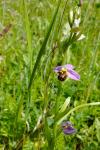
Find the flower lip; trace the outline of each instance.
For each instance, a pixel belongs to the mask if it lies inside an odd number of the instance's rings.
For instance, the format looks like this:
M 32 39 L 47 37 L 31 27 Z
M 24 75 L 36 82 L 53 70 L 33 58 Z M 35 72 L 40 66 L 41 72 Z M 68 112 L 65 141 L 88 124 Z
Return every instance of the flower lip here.
M 76 129 L 74 128 L 72 123 L 68 121 L 64 122 L 62 124 L 62 129 L 64 133 L 65 134 L 69 135 L 75 133 L 76 133 Z

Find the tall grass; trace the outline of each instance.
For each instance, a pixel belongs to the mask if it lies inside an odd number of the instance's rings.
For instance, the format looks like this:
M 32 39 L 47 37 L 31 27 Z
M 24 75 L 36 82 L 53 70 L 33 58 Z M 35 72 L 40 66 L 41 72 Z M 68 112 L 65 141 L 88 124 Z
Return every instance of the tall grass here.
M 59 0 L 39 1 L 40 0 L 32 1 L 25 0 L 13 2 L 12 0 L 4 1 L 2 0 L 0 6 L 0 62 L 1 88 L 0 93 L 1 97 L 0 102 L 0 149 L 9 150 L 16 150 L 49 149 L 65 150 L 66 149 L 70 150 L 85 149 L 85 150 L 92 149 L 99 149 L 100 135 L 100 109 L 99 105 L 100 93 L 99 89 L 100 75 L 99 71 L 100 69 L 100 51 L 99 53 L 100 43 L 99 20 L 100 16 L 99 11 L 100 7 L 100 3 L 95 1 L 88 2 L 84 2 L 81 8 L 81 23 L 78 31 L 80 31 L 87 37 L 81 41 L 77 41 L 76 33 L 77 29 L 72 29 L 68 39 L 63 35 L 65 23 L 68 23 L 68 16 L 71 9 L 75 12 L 78 1 L 69 1 L 67 0 L 63 1 Z M 54 68 L 58 65 L 63 65 L 69 63 L 77 67 L 75 68 L 81 77 L 79 82 L 71 80 L 59 81 L 56 74 L 54 72 Z M 70 135 L 64 135 L 62 128 L 62 122 L 66 120 L 72 122 L 77 130 L 77 133 Z M 9 23 L 11 26 L 8 30 Z

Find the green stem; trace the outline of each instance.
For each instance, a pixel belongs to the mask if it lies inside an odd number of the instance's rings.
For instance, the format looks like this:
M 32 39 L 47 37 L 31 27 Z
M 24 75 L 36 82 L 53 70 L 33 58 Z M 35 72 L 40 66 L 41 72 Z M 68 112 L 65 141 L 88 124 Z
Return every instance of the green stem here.
M 32 52 L 33 54 L 32 49 L 32 40 L 31 33 L 30 22 L 28 14 L 28 10 L 27 6 L 28 8 L 27 3 L 25 0 L 23 0 L 24 16 L 25 18 L 24 19 L 26 31 L 26 35 L 28 47 L 29 57 L 30 63 L 29 61 L 30 65 L 30 74 L 32 71 Z
M 100 105 L 100 102 L 92 102 L 94 103 L 89 103 L 80 105 L 72 109 L 63 117 L 57 122 L 57 125 L 60 125 L 62 121 L 63 121 L 73 112 L 81 108 L 91 106 L 95 106 Z
M 30 78 L 30 74 L 32 73 L 32 56 L 33 52 L 32 47 L 32 37 L 31 33 L 30 22 L 29 18 L 28 11 L 27 1 L 23 0 L 22 3 L 22 8 L 24 12 L 24 20 L 26 32 L 27 44 L 28 48 L 28 52 L 29 56 L 28 55 L 29 63 L 29 71 L 28 75 Z M 26 104 L 26 114 L 25 112 L 26 116 L 26 120 L 27 120 L 29 113 L 30 108 L 31 96 L 31 87 L 29 91 L 28 90 L 27 99 L 28 97 Z

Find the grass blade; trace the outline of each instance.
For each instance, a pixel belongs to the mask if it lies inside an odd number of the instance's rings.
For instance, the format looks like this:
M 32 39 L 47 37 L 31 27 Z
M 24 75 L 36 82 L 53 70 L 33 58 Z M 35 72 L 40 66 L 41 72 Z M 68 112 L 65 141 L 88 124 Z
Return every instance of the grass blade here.
M 24 0 L 23 0 L 23 4 L 24 14 L 24 20 L 25 24 L 26 32 L 27 41 L 29 54 L 30 64 L 30 72 L 32 72 L 32 39 L 31 34 L 30 23 L 28 13 L 27 2 Z
M 38 55 L 33 69 L 32 72 L 30 79 L 29 85 L 28 88 L 29 90 L 32 84 L 35 73 L 38 66 L 42 57 L 42 56 L 45 52 L 46 45 L 49 38 L 50 34 L 52 30 L 52 28 L 56 19 L 56 18 L 59 8 L 61 1 L 62 0 L 59 0 L 58 4 L 53 17 L 52 19 L 49 27 L 46 35 L 42 45 L 41 47 Z

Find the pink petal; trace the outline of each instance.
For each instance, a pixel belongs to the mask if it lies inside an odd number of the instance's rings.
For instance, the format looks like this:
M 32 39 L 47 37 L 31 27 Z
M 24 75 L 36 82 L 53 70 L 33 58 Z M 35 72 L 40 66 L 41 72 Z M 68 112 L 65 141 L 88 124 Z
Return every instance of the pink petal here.
M 55 73 L 56 72 L 59 72 L 62 68 L 62 66 L 58 66 L 54 68 Z
M 80 80 L 80 75 L 76 72 L 73 70 L 69 70 L 68 68 L 67 72 L 68 70 L 68 77 L 74 80 Z
M 74 67 L 74 66 L 70 64 L 66 64 L 68 65 L 65 65 L 67 69 L 68 69 L 72 70 Z
M 70 64 L 65 64 L 67 65 L 59 66 L 55 67 L 54 70 L 56 72 L 58 72 L 63 68 L 71 70 L 75 67 L 74 66 Z

